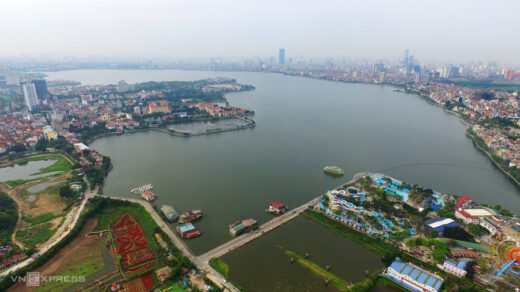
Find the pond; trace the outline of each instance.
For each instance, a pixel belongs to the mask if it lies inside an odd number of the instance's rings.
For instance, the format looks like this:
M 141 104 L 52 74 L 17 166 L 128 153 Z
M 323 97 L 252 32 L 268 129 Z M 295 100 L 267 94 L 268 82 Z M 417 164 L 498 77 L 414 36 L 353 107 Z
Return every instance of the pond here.
M 286 250 L 291 250 L 301 255 L 309 254 L 309 259 L 322 267 L 330 266 L 330 272 L 344 280 L 354 283 L 364 279 L 368 270 L 369 274 L 382 267 L 380 256 L 367 250 L 360 245 L 306 218 L 299 216 L 290 222 L 235 250 L 223 256 L 222 260 L 229 265 L 229 278 L 248 291 L 335 291 L 335 287 L 325 286 L 323 279 L 305 268 L 297 262 L 291 263 L 289 257 L 285 254 Z
M 37 174 L 40 170 L 40 169 L 48 167 L 56 163 L 56 160 L 42 160 L 38 161 L 30 161 L 26 164 L 21 165 L 15 164 L 16 165 L 0 168 L 0 181 L 2 182 L 21 179 L 31 179 L 45 177 L 59 173 L 61 172 L 49 172 L 45 173 Z
M 42 191 L 51 186 L 52 186 L 66 182 L 62 180 L 60 181 L 51 182 L 47 183 L 43 183 L 35 185 L 26 189 L 31 193 L 38 193 Z

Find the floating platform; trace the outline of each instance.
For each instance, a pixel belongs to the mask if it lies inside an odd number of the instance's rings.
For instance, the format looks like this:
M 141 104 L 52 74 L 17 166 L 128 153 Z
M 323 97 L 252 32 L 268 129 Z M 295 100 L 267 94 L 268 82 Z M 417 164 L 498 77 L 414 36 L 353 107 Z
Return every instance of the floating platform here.
M 269 213 L 277 215 L 283 214 L 289 210 L 288 206 L 278 201 L 272 201 L 269 205 L 268 209 L 266 209 L 266 212 Z
M 163 214 L 164 214 L 168 221 L 173 222 L 177 221 L 179 219 L 179 215 L 177 211 L 171 206 L 167 205 L 162 205 L 160 209 Z
M 155 201 L 158 197 L 153 193 L 149 191 L 145 191 L 140 194 L 140 195 L 143 200 L 151 202 Z
M 203 233 L 197 229 L 192 223 L 185 223 L 187 224 L 182 224 L 178 225 L 176 229 L 180 236 L 183 238 L 187 239 L 199 236 Z
M 237 221 L 229 225 L 229 230 L 232 236 L 238 236 L 257 224 L 257 220 L 249 218 L 251 219 L 246 219 L 241 221 Z
M 180 223 L 187 223 L 198 219 L 202 217 L 203 215 L 201 211 L 202 210 L 194 210 L 181 214 L 178 219 Z
M 323 170 L 324 172 L 330 175 L 337 176 L 342 176 L 344 175 L 344 171 L 340 168 L 336 166 L 325 166 Z

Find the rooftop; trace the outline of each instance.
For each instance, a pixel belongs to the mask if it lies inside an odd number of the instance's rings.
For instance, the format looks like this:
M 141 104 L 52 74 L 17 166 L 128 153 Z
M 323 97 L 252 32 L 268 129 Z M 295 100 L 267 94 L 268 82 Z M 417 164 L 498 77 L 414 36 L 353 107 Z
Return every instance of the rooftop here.
M 440 218 L 436 219 L 433 219 L 425 223 L 425 225 L 426 225 L 434 229 L 435 229 L 442 226 L 451 225 L 458 225 L 453 219 L 447 218 Z
M 465 209 L 463 210 L 471 216 L 480 217 L 487 216 L 491 216 L 496 215 L 485 209 L 480 209 L 481 208 L 477 209 Z
M 184 233 L 196 230 L 195 226 L 194 225 L 190 223 L 185 223 L 187 224 L 180 224 L 178 227 L 181 232 Z
M 389 266 L 401 274 L 410 276 L 413 279 L 418 282 L 429 286 L 435 288 L 433 289 L 439 290 L 443 282 L 443 279 L 433 274 L 414 265 L 407 263 L 399 261 L 395 261 Z

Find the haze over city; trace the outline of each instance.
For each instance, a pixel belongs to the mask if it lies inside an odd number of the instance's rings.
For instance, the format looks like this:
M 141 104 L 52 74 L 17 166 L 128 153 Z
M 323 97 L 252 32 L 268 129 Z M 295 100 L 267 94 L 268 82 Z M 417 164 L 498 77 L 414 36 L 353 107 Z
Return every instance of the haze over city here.
M 27 56 L 85 56 L 90 55 L 115 57 L 170 58 L 202 58 L 219 56 L 224 58 L 263 57 L 275 55 L 277 48 L 284 47 L 290 56 L 351 58 L 358 59 L 394 59 L 401 56 L 404 49 L 409 48 L 418 59 L 443 62 L 492 61 L 518 64 L 517 51 L 520 41 L 514 34 L 520 27 L 517 18 L 520 2 L 516 1 L 400 1 L 200 1 L 64 1 L 20 1 L 8 0 L 2 2 L 0 12 L 0 31 L 4 40 L 0 49 L 0 58 Z
M 520 291 L 520 80 L 518 0 L 401 0 L 288 1 L 260 0 L 175 1 L 169 0 L 0 0 L 0 290 L 9 292 L 48 291 L 196 292 L 333 291 L 379 292 Z

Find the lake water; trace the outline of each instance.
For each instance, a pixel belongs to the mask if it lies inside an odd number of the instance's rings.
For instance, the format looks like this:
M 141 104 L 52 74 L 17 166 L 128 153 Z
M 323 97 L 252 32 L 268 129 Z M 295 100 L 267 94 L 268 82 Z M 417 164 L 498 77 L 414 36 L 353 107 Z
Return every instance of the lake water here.
M 477 201 L 503 205 L 515 212 L 520 212 L 519 189 L 496 168 L 488 158 L 474 147 L 470 138 L 465 135 L 465 127 L 456 117 L 412 95 L 394 91 L 393 87 L 358 84 L 350 84 L 265 73 L 162 70 L 84 70 L 49 73 L 48 79 L 69 79 L 91 84 L 102 83 L 114 83 L 122 79 L 131 82 L 171 80 L 191 80 L 220 76 L 236 78 L 238 82 L 255 86 L 257 90 L 226 95 L 230 105 L 255 110 L 256 128 L 188 138 L 170 136 L 159 132 L 142 132 L 127 136 L 111 136 L 94 141 L 90 146 L 111 158 L 114 166 L 107 179 L 104 193 L 115 196 L 135 196 L 128 191 L 133 187 L 152 182 L 159 197 L 157 204 L 170 204 L 179 212 L 200 208 L 206 216 L 195 225 L 203 231 L 202 237 L 187 241 L 188 245 L 199 254 L 231 239 L 226 225 L 240 219 L 257 218 L 261 224 L 271 217 L 264 212 L 270 201 L 279 200 L 294 208 L 334 187 L 348 181 L 356 172 L 367 171 L 383 172 L 398 179 L 444 192 L 469 195 Z M 323 174 L 322 168 L 327 165 L 337 165 L 345 170 L 345 178 L 334 178 Z

